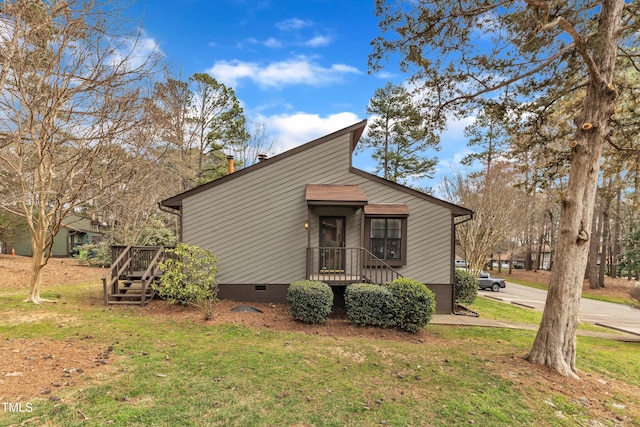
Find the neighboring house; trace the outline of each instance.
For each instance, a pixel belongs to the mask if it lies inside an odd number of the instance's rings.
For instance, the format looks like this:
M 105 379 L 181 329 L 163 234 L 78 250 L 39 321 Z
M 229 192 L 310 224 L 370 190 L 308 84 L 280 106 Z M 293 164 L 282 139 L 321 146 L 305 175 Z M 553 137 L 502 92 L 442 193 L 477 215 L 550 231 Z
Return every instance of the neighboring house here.
M 98 221 L 76 215 L 70 215 L 62 220 L 62 224 L 59 231 L 55 237 L 51 251 L 51 256 L 56 257 L 69 257 L 73 255 L 77 247 L 87 243 L 97 243 L 103 240 L 105 227 Z M 19 238 L 12 245 L 16 255 L 28 256 L 32 256 L 31 238 L 29 233 L 25 233 Z
M 528 254 L 526 247 L 522 247 L 515 249 L 512 253 L 503 255 L 502 259 L 507 261 L 511 260 L 516 268 L 525 268 L 527 264 L 527 257 L 530 257 L 530 268 L 547 270 L 550 269 L 551 263 L 551 247 L 547 244 L 540 245 L 533 244 Z M 540 258 L 540 262 L 538 263 L 538 257 Z
M 288 284 L 306 278 L 323 281 L 337 288 L 353 283 L 389 277 L 382 274 L 389 271 L 424 282 L 436 294 L 437 312 L 451 312 L 454 304 L 453 288 L 455 224 L 472 217 L 471 211 L 352 167 L 352 154 L 366 125 L 366 120 L 356 124 L 162 201 L 163 206 L 177 210 L 181 218 L 181 242 L 212 250 L 219 259 L 218 267 L 219 297 L 241 301 L 285 302 Z

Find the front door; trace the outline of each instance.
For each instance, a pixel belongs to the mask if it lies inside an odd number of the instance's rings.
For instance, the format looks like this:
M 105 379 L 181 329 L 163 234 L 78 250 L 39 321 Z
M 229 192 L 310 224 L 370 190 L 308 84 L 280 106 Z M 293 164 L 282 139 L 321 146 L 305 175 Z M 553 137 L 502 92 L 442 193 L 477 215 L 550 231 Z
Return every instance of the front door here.
M 320 246 L 320 273 L 344 273 L 345 269 L 345 254 L 346 238 L 345 234 L 346 230 L 346 217 L 320 217 L 320 236 L 319 240 Z

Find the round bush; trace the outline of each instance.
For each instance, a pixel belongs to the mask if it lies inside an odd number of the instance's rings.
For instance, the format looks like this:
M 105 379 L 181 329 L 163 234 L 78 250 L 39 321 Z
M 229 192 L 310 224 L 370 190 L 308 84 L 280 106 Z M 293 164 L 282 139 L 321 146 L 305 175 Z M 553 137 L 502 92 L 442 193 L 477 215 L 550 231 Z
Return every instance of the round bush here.
M 395 326 L 392 309 L 392 300 L 393 296 L 390 290 L 380 285 L 365 283 L 347 285 L 345 293 L 345 305 L 347 317 L 351 323 L 360 326 L 370 325 L 373 326 L 390 327 Z
M 459 269 L 455 269 L 454 277 L 455 295 L 456 303 L 473 304 L 477 296 L 478 290 L 478 278 L 466 270 Z
M 429 322 L 435 311 L 435 294 L 423 284 L 415 280 L 408 278 L 398 278 L 392 282 L 384 285 L 392 292 L 392 311 L 395 323 L 399 327 L 407 332 L 416 333 Z
M 287 300 L 289 304 L 289 313 L 297 320 L 312 324 L 325 323 L 331 311 L 333 303 L 333 293 L 330 286 L 322 282 L 306 280 L 294 282 L 289 286 L 287 293 Z

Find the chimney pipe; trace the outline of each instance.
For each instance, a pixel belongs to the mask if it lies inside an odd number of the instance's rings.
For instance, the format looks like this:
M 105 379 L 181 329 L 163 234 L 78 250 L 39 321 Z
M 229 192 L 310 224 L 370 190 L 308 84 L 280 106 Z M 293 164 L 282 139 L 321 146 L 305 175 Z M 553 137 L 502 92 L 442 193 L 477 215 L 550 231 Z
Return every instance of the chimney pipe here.
M 234 172 L 234 156 L 232 155 L 227 155 L 228 165 L 228 174 L 230 174 Z
M 258 154 L 258 158 L 259 162 L 261 162 L 267 159 L 267 155 L 265 154 Z

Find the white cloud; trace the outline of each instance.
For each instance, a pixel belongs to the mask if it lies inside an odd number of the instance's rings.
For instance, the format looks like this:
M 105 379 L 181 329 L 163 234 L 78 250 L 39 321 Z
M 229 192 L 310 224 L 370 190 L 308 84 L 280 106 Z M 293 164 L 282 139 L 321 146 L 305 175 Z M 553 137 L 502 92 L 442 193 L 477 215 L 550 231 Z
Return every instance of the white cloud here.
M 331 42 L 331 37 L 325 36 L 316 36 L 307 41 L 302 44 L 309 47 L 317 47 L 326 46 L 330 44 Z
M 282 43 L 278 40 L 272 37 L 269 37 L 268 39 L 263 42 L 264 46 L 271 48 L 278 48 L 282 47 Z
M 293 58 L 264 65 L 253 62 L 246 62 L 238 60 L 226 61 L 217 61 L 208 71 L 213 77 L 222 82 L 233 87 L 237 86 L 240 80 L 248 79 L 263 87 L 280 87 L 285 85 L 300 84 L 314 86 L 322 86 L 333 83 L 340 83 L 347 74 L 362 74 L 357 68 L 343 64 L 334 64 L 327 68 L 304 56 Z
M 283 114 L 270 116 L 258 115 L 256 122 L 265 123 L 268 130 L 272 133 L 275 140 L 274 151 L 280 153 L 318 138 L 354 124 L 361 120 L 355 113 L 345 112 L 330 115 L 322 118 L 320 115 L 301 112 L 292 114 Z
M 246 39 L 249 43 L 262 45 L 269 48 L 279 48 L 283 46 L 282 42 L 277 39 L 273 37 L 270 37 L 265 40 L 260 40 L 253 38 Z
M 287 31 L 296 30 L 307 27 L 312 26 L 313 22 L 309 20 L 303 20 L 296 18 L 292 18 L 283 21 L 277 22 L 276 25 L 277 28 L 283 31 Z
M 123 66 L 130 70 L 138 68 L 145 64 L 152 56 L 157 55 L 164 56 L 156 40 L 148 36 L 142 30 L 138 38 L 122 39 L 116 49 L 114 49 L 109 60 L 109 64 L 114 67 Z

